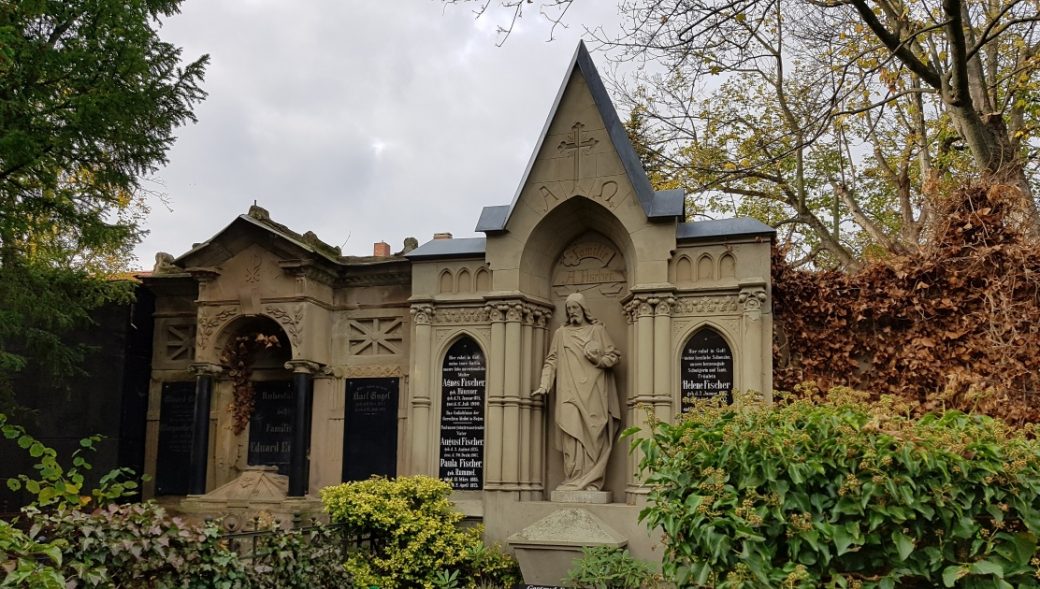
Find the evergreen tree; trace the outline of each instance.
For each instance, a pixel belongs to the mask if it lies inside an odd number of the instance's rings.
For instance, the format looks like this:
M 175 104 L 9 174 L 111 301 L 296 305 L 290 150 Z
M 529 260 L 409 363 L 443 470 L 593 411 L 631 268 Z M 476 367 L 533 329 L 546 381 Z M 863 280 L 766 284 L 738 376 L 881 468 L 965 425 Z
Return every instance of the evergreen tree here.
M 161 19 L 177 14 L 181 0 L 8 0 L 0 3 L 0 399 L 10 400 L 16 375 L 29 373 L 60 383 L 77 372 L 83 350 L 64 345 L 60 338 L 68 329 L 88 324 L 90 311 L 104 303 L 130 296 L 127 285 L 111 281 L 106 273 L 124 266 L 142 233 L 133 212 L 142 200 L 141 178 L 164 163 L 177 127 L 195 120 L 192 109 L 205 95 L 200 86 L 208 56 L 183 64 L 180 49 L 158 38 Z

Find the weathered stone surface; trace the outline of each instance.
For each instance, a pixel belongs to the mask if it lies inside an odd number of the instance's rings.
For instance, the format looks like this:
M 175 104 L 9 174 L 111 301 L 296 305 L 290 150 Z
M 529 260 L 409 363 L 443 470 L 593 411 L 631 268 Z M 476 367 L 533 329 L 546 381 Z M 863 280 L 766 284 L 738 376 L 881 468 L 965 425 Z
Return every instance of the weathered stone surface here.
M 526 583 L 560 585 L 571 567 L 573 560 L 581 557 L 581 547 L 602 546 L 625 547 L 629 541 L 590 511 L 583 509 L 562 509 L 552 513 L 509 537 L 507 542 L 515 551 Z

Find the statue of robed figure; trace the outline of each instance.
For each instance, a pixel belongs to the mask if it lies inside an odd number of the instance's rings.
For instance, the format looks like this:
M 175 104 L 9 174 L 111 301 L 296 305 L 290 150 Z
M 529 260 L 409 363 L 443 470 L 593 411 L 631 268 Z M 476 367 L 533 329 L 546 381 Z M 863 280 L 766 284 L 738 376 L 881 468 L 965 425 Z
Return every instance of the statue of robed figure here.
M 592 315 L 582 294 L 574 293 L 566 298 L 566 323 L 556 330 L 548 354 L 545 359 L 539 388 L 531 393 L 539 397 L 555 387 L 556 444 L 564 456 L 564 480 L 556 490 L 602 490 L 613 442 L 620 422 L 620 411 L 612 369 L 620 359 L 620 354 L 613 344 L 603 325 Z

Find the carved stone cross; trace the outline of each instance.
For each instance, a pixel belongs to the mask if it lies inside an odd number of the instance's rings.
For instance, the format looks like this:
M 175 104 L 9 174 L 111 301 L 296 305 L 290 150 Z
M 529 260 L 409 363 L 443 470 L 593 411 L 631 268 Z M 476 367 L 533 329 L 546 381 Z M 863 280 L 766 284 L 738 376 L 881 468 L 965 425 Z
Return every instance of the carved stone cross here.
M 578 182 L 580 178 L 580 173 L 581 151 L 584 148 L 588 149 L 596 145 L 599 141 L 594 138 L 589 137 L 583 141 L 582 138 L 583 123 L 577 121 L 572 127 L 573 135 L 571 140 L 565 140 L 560 142 L 558 149 L 562 151 L 573 151 L 574 163 L 574 181 Z

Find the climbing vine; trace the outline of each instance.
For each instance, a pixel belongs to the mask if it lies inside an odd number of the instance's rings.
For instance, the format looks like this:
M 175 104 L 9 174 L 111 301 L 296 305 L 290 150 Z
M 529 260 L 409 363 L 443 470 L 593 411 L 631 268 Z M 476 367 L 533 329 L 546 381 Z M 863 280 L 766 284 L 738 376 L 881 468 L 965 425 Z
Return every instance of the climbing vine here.
M 856 273 L 799 271 L 785 263 L 783 252 L 775 252 L 773 263 L 775 328 L 774 355 L 774 387 L 791 391 L 799 382 L 814 381 L 823 389 L 840 385 L 903 397 L 918 413 L 946 408 L 982 412 L 1019 424 L 1040 420 L 1038 391 L 1040 362 L 1040 253 L 1034 241 L 1010 229 L 1014 188 L 999 186 L 969 186 L 936 205 L 936 223 L 930 246 L 915 254 L 872 262 Z
M 228 368 L 228 375 L 231 379 L 233 390 L 233 398 L 228 410 L 233 416 L 232 430 L 236 435 L 242 433 L 250 422 L 255 405 L 255 394 L 252 378 L 254 365 L 259 352 L 280 346 L 277 336 L 257 333 L 235 337 L 226 345 L 220 358 L 221 364 Z

